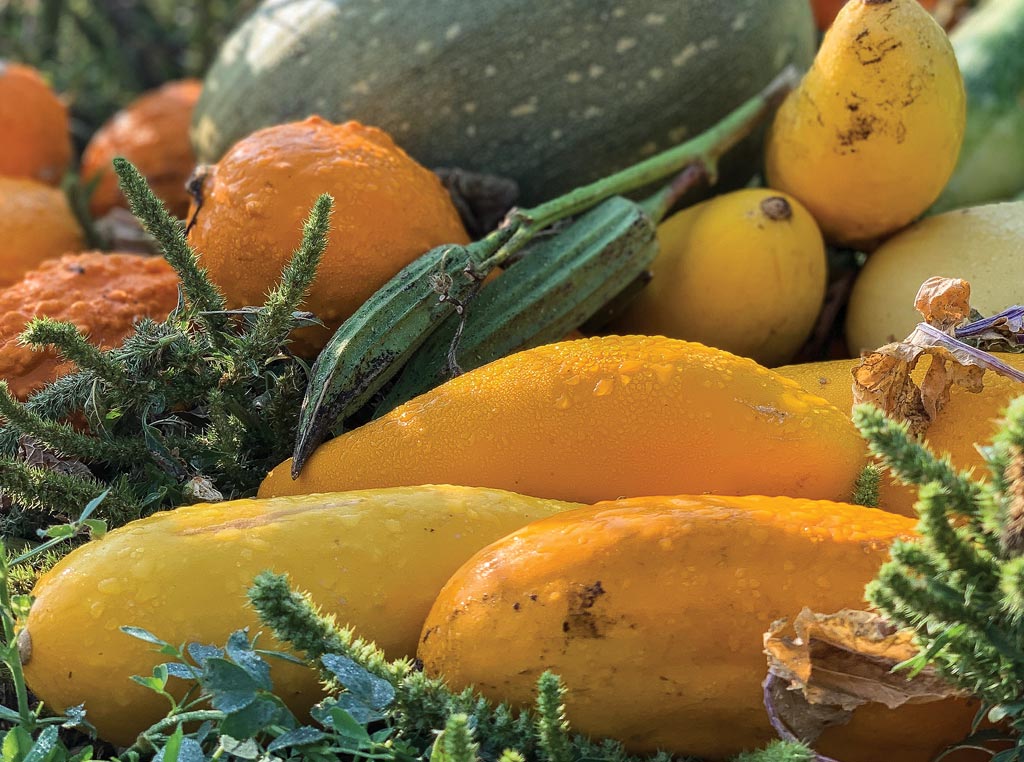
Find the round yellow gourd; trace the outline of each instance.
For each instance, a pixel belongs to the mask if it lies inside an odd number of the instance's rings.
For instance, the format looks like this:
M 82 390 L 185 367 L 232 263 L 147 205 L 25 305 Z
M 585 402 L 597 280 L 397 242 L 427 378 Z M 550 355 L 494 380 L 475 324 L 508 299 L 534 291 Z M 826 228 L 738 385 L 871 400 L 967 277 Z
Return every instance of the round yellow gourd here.
M 949 401 L 929 427 L 925 438 L 929 447 L 938 454 L 948 454 L 954 466 L 960 469 L 975 468 L 979 477 L 987 475 L 987 468 L 975 445 L 989 443 L 996 431 L 996 422 L 1011 399 L 1024 393 L 1024 384 L 988 370 L 984 376 L 984 389 L 978 393 L 972 393 L 958 387 L 953 389 Z M 852 370 L 859 360 L 836 360 L 826 362 L 799 364 L 775 368 L 776 372 L 797 382 L 811 393 L 819 395 L 847 414 L 852 408 Z M 879 508 L 909 516 L 917 516 L 914 505 L 917 499 L 917 488 L 896 482 L 886 473 L 880 483 Z M 1024 373 L 1024 355 L 1012 353 L 998 353 L 996 357 Z M 919 385 L 929 362 L 926 358 L 916 367 L 913 377 Z
M 965 128 L 965 93 L 955 56 L 946 34 L 916 0 L 851 0 L 842 9 L 824 39 L 813 64 L 797 90 L 790 94 L 777 112 L 766 147 L 766 170 L 768 185 L 793 194 L 809 209 L 830 241 L 841 244 L 862 244 L 892 232 L 911 222 L 936 199 L 955 168 Z
M 699 342 L 751 358 L 768 367 L 790 360 L 810 334 L 825 295 L 827 262 L 822 234 L 808 211 L 794 197 L 768 189 L 748 189 L 722 195 L 673 215 L 658 227 L 659 254 L 652 266 L 653 278 L 614 327 L 619 332 L 663 335 Z
M 890 239 L 871 255 L 858 277 L 851 295 L 846 322 L 846 337 L 851 354 L 874 349 L 893 340 L 903 339 L 922 318 L 914 307 L 915 296 L 923 281 L 933 276 L 962 278 L 971 284 L 971 306 L 985 315 L 991 315 L 1013 305 L 1024 304 L 1024 200 L 956 210 L 925 219 Z
M 121 625 L 140 626 L 175 645 L 193 641 L 223 647 L 230 633 L 248 625 L 252 634 L 261 628 L 254 611 L 247 606 L 246 592 L 256 575 L 266 569 L 289 574 L 293 584 L 307 592 L 342 624 L 352 625 L 359 636 L 376 641 L 389 657 L 413 656 L 421 624 L 440 589 L 454 570 L 480 548 L 529 522 L 575 505 L 493 490 L 451 486 L 428 486 L 262 500 L 244 500 L 184 507 L 133 522 L 72 552 L 38 581 L 25 629 L 32 649 L 24 670 L 30 689 L 49 706 L 59 711 L 84 702 L 90 721 L 103 739 L 124 745 L 167 712 L 167 700 L 130 680 L 132 675 L 149 675 L 154 666 L 167 660 L 146 643 L 119 632 Z M 274 691 L 296 711 L 305 711 L 323 696 L 315 673 L 302 667 L 272 659 Z M 267 636 L 260 641 L 264 648 L 281 649 L 276 639 Z M 169 689 L 182 693 L 185 683 L 172 679 Z

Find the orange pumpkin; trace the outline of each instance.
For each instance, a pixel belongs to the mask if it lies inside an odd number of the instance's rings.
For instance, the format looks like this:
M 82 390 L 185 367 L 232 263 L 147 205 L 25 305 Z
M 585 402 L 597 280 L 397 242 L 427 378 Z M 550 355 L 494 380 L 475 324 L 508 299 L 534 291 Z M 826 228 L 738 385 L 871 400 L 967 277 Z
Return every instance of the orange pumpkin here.
M 33 67 L 0 60 L 0 176 L 28 178 L 52 185 L 58 184 L 68 167 L 72 152 L 67 108 Z
M 91 213 L 98 218 L 116 206 L 127 207 L 111 163 L 115 157 L 122 156 L 134 164 L 145 177 L 156 195 L 167 205 L 172 214 L 184 217 L 191 201 L 185 186 L 196 165 L 189 134 L 192 112 L 202 87 L 200 80 L 188 79 L 168 83 L 139 97 L 112 117 L 94 134 L 82 156 L 81 176 L 87 181 L 99 175 L 99 181 L 91 200 Z

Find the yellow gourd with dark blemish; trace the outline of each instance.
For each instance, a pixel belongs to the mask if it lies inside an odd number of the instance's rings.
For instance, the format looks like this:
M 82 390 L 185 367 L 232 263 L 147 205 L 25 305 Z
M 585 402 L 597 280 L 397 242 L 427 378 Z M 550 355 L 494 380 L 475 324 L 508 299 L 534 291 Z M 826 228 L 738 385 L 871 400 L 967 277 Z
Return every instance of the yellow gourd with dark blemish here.
M 943 30 L 916 0 L 850 0 L 838 15 L 800 87 L 788 96 L 776 116 L 765 151 L 768 185 L 792 194 L 813 213 L 828 240 L 840 244 L 866 245 L 908 224 L 937 198 L 955 167 L 965 128 L 965 94 L 954 52 Z

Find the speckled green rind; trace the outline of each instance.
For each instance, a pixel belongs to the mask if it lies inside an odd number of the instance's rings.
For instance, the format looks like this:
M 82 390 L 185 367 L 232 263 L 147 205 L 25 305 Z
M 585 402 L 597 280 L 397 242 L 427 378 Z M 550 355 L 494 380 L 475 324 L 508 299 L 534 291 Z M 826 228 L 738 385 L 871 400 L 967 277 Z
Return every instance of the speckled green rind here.
M 1024 0 L 989 0 L 954 30 L 951 38 L 964 81 L 967 98 L 967 126 L 958 164 L 947 186 L 930 211 L 934 213 L 1008 199 L 1024 190 Z
M 193 138 L 200 162 L 215 162 L 234 141 L 261 127 L 317 114 L 336 120 L 354 119 L 384 128 L 416 159 L 428 166 L 452 166 L 509 176 L 521 184 L 523 204 L 538 202 L 613 172 L 704 130 L 763 87 L 785 64 L 810 65 L 814 47 L 813 23 L 807 0 L 394 0 L 266 0 L 225 44 L 210 71 L 194 116 Z M 746 178 L 757 169 L 756 144 L 730 159 Z

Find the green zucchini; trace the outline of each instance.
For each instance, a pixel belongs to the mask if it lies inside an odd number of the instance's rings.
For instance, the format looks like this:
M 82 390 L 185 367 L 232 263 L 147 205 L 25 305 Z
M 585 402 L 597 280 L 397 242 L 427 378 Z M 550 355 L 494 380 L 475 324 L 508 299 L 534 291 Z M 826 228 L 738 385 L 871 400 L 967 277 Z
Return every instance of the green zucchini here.
M 789 62 L 806 69 L 813 57 L 815 32 L 808 0 L 357 0 L 265 0 L 226 42 L 208 73 L 194 116 L 193 139 L 200 162 L 215 162 L 235 141 L 261 127 L 304 118 L 312 112 L 336 121 L 354 119 L 386 129 L 410 155 L 428 167 L 454 167 L 506 176 L 520 183 L 520 202 L 528 206 L 604 176 L 700 133 L 759 90 Z M 723 166 L 723 177 L 742 184 L 759 165 L 756 139 Z
M 1024 0 L 988 0 L 954 29 L 951 38 L 967 91 L 967 126 L 958 164 L 949 183 L 930 211 L 934 213 L 1008 199 L 1024 190 Z

